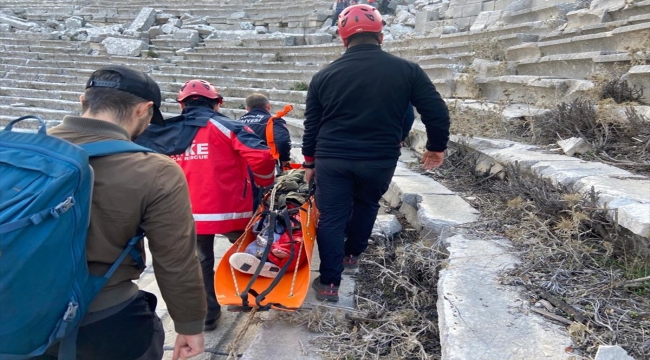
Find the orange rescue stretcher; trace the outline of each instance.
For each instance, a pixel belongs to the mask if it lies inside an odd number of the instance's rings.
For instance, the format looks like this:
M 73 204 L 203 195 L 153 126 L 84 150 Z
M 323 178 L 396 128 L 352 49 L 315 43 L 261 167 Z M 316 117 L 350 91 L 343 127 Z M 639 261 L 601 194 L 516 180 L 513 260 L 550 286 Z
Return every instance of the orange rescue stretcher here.
M 289 210 L 285 207 L 281 208 L 274 203 L 274 191 L 267 193 L 241 237 L 231 246 L 220 261 L 215 273 L 215 290 L 218 302 L 222 305 L 226 305 L 230 311 L 249 311 L 256 306 L 260 310 L 277 309 L 291 311 L 298 309 L 306 297 L 310 284 L 310 270 L 312 254 L 316 236 L 316 228 L 319 214 L 313 197 L 313 186 L 310 186 L 310 191 L 307 202 L 297 209 Z M 290 259 L 280 270 L 276 278 L 259 277 L 263 265 L 268 257 L 273 240 L 272 232 L 268 234 L 266 247 L 259 266 L 253 274 L 244 273 L 237 270 L 232 267 L 229 260 L 232 255 L 239 252 L 243 252 L 250 243 L 256 240 L 257 235 L 253 230 L 254 224 L 265 217 L 269 217 L 269 223 L 274 223 L 275 219 L 282 217 L 288 219 L 290 211 L 293 218 L 299 217 L 299 229 L 302 233 L 301 238 L 295 238 L 290 241 L 297 246 L 290 246 L 291 250 Z M 273 140 L 272 125 L 272 117 L 267 124 L 267 142 L 275 159 L 279 157 Z M 273 118 L 280 118 L 293 109 L 291 105 L 287 105 L 284 110 L 277 113 Z M 289 168 L 294 169 L 302 168 L 297 164 L 290 164 Z

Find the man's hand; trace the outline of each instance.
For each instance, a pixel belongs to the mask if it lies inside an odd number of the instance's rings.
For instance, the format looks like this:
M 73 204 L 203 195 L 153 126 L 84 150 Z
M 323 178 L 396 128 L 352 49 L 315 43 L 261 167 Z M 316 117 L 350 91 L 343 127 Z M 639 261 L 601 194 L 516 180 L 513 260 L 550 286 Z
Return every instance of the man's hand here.
M 305 171 L 304 179 L 307 184 L 310 184 L 310 181 L 314 178 L 315 174 L 315 169 L 304 169 Z
M 183 360 L 188 359 L 204 352 L 204 336 L 202 332 L 201 334 L 191 335 L 187 335 L 177 334 L 173 353 L 172 360 Z
M 435 152 L 426 150 L 423 154 L 421 161 L 425 170 L 431 170 L 440 166 L 441 166 L 444 160 L 444 152 Z

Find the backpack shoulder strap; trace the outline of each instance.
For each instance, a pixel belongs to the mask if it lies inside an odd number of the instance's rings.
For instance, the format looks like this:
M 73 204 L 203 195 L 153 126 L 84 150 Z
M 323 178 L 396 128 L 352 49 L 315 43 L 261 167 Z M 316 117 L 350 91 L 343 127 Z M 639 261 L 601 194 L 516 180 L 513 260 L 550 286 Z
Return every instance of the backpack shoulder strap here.
M 89 157 L 99 157 L 112 155 L 122 153 L 142 152 L 155 153 L 155 151 L 145 147 L 136 144 L 130 141 L 122 140 L 104 140 L 100 141 L 78 145 L 88 153 Z

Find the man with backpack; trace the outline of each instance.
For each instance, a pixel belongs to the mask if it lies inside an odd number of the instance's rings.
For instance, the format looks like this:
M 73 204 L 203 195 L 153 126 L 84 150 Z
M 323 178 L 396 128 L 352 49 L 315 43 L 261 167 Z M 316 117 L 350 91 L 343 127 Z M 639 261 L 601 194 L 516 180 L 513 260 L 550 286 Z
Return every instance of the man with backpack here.
M 165 126 L 152 124 L 135 142 L 171 157 L 183 170 L 188 181 L 193 214 L 196 224 L 199 256 L 201 264 L 208 305 L 208 312 L 204 325 L 205 331 L 215 330 L 221 311 L 214 289 L 214 234 L 223 234 L 233 243 L 243 232 L 252 217 L 253 199 L 249 167 L 256 185 L 267 186 L 273 184 L 275 173 L 275 162 L 269 150 L 251 128 L 227 117 L 219 112 L 223 99 L 214 85 L 204 80 L 197 79 L 186 82 L 180 89 L 177 98 L 182 110 L 182 115 L 166 120 Z
M 186 180 L 180 167 L 167 157 L 136 146 L 132 141 L 151 123 L 164 124 L 160 111 L 161 95 L 158 85 L 146 73 L 121 66 L 108 66 L 95 71 L 88 80 L 84 94 L 80 96 L 82 116 L 66 116 L 60 125 L 49 130 L 49 136 L 42 134 L 42 144 L 58 140 L 60 151 L 50 154 L 53 158 L 63 160 L 68 145 L 54 137 L 79 145 L 90 153 L 92 172 L 88 177 L 90 185 L 94 176 L 90 214 L 78 212 L 87 200 L 72 197 L 44 215 L 52 214 L 51 227 L 72 215 L 79 216 L 79 229 L 84 230 L 88 226 L 86 238 L 78 247 L 85 250 L 85 261 L 72 271 L 87 267 L 91 278 L 75 280 L 89 286 L 69 290 L 75 292 L 58 326 L 42 348 L 31 353 L 37 359 L 73 359 L 97 359 L 162 359 L 165 332 L 155 311 L 157 300 L 155 295 L 138 289 L 135 283 L 144 270 L 142 237 L 133 237 L 142 232 L 146 235 L 153 260 L 157 282 L 177 332 L 173 359 L 192 357 L 204 351 L 203 324 L 206 313 L 206 304 L 199 263 L 196 253 L 195 231 Z M 31 304 L 23 304 L 35 318 L 45 322 L 46 316 L 59 309 L 41 309 Z M 80 321 L 72 341 L 62 335 L 70 332 L 65 323 L 76 321 L 77 311 L 88 310 Z M 54 280 L 39 291 L 50 302 L 62 281 Z M 56 160 L 41 164 L 31 163 L 49 176 L 57 176 Z M 39 340 L 26 338 L 12 339 L 10 335 L 2 340 L 2 347 L 11 346 L 10 342 L 35 342 L 25 348 L 36 346 Z M 51 257 L 41 262 L 42 269 L 58 259 L 59 246 L 48 250 Z M 94 157 L 93 145 L 114 147 Z M 103 285 L 107 277 L 107 281 L 95 298 L 89 282 Z M 28 228 L 47 224 L 49 220 L 33 220 Z M 63 276 L 67 273 L 68 263 L 56 265 Z M 52 243 L 62 236 L 75 236 L 69 229 L 67 233 L 48 240 Z M 42 326 L 27 329 L 36 336 Z M 3 334 L 11 323 L 3 321 Z M 62 342 L 51 342 L 54 336 L 63 338 Z M 36 148 L 26 146 L 25 155 Z M 3 302 L 0 306 L 7 311 L 8 302 Z M 54 275 L 43 270 L 41 277 Z M 37 257 L 39 252 L 30 252 L 30 256 Z M 42 299 L 34 299 L 39 303 L 47 303 Z
M 338 301 L 338 290 L 344 268 L 357 269 L 360 255 L 365 251 L 379 207 L 379 200 L 388 188 L 400 153 L 400 144 L 407 133 L 405 127 L 411 127 L 406 114 L 410 103 L 415 106 L 426 128 L 428 140 L 422 159 L 424 169 L 432 169 L 442 164 L 449 134 L 449 114 L 445 103 L 424 71 L 416 64 L 386 53 L 381 50 L 383 20 L 377 9 L 368 5 L 356 5 L 345 9 L 338 22 L 338 31 L 347 50 L 342 56 L 314 75 L 307 92 L 302 153 L 305 159 L 306 179 L 316 176 L 316 200 L 320 213 L 317 235 L 320 258 L 320 276 L 311 284 L 316 291 L 316 297 L 321 300 Z

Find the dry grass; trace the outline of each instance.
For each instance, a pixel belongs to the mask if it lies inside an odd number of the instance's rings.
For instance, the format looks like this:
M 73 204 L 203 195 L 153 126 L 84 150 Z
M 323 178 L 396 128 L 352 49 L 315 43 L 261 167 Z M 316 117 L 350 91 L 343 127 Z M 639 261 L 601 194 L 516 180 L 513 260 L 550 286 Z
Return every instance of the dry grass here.
M 323 356 L 330 359 L 403 359 L 424 360 L 440 358 L 436 305 L 437 295 L 437 274 L 440 263 L 439 254 L 418 240 L 417 232 L 412 229 L 405 231 L 393 240 L 376 239 L 363 256 L 359 272 L 356 293 L 357 311 L 346 313 L 322 307 L 318 307 L 309 312 L 293 315 L 291 322 L 305 324 L 310 330 L 325 334 L 316 339 L 316 343 L 323 351 Z
M 472 166 L 477 158 L 476 154 L 467 152 L 462 148 L 453 148 L 445 164 L 432 175 L 450 188 L 474 199 L 471 204 L 481 211 L 482 220 L 471 229 L 478 233 L 494 233 L 508 236 L 519 250 L 523 264 L 503 277 L 504 284 L 525 285 L 531 305 L 546 303 L 553 315 L 563 316 L 570 325 L 566 328 L 574 342 L 573 354 L 578 358 L 591 358 L 600 344 L 618 344 L 624 347 L 630 355 L 638 359 L 650 359 L 650 278 L 649 258 L 639 258 L 633 244 L 638 244 L 632 235 L 624 232 L 605 218 L 606 210 L 594 205 L 595 194 L 584 196 L 560 190 L 538 179 L 524 175 L 515 167 L 507 168 L 507 181 L 475 177 Z

